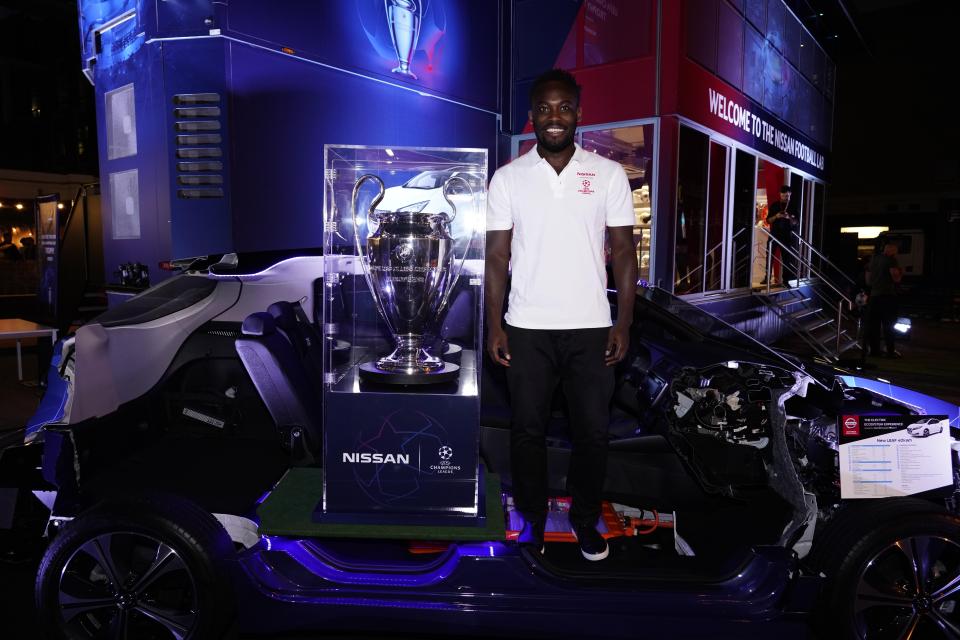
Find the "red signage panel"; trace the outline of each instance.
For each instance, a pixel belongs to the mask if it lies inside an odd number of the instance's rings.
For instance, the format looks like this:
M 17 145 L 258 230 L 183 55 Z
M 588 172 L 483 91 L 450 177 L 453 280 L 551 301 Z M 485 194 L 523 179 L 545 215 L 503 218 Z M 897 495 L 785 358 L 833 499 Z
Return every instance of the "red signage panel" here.
M 696 122 L 764 153 L 790 166 L 821 178 L 825 177 L 825 151 L 749 98 L 690 60 L 681 58 L 678 93 L 678 113 Z

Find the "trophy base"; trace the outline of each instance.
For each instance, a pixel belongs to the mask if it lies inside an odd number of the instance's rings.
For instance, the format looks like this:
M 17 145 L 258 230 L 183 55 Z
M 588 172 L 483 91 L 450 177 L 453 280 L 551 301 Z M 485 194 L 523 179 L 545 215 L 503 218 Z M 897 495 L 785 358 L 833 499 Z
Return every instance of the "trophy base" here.
M 446 362 L 456 364 L 460 363 L 461 356 L 463 349 L 458 345 L 451 343 L 447 343 L 441 357 Z
M 379 368 L 375 362 L 366 362 L 359 365 L 359 373 L 362 380 L 376 383 L 394 385 L 422 385 L 437 384 L 456 381 L 459 375 L 459 366 L 445 361 L 441 367 L 429 372 L 420 372 L 410 373 L 395 371 L 389 371 Z
M 410 78 L 410 79 L 417 80 L 418 78 L 415 74 L 407 69 L 398 66 L 398 67 L 392 69 L 392 73 Z

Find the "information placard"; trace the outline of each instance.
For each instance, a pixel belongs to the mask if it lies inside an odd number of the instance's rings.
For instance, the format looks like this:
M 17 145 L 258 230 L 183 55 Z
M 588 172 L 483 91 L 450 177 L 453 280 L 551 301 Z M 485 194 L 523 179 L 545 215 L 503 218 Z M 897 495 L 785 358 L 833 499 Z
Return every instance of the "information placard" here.
M 951 442 L 947 416 L 938 415 L 890 416 L 873 416 L 848 415 L 839 417 L 841 499 L 879 498 L 910 495 L 952 484 Z

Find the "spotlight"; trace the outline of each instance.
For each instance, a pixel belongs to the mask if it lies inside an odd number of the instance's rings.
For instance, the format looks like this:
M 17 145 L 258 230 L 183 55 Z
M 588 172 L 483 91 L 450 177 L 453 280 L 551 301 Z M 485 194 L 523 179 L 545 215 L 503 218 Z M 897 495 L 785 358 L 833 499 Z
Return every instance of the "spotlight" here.
M 911 341 L 912 331 L 911 318 L 899 317 L 893 325 L 893 334 L 896 341 L 901 342 L 906 342 Z
M 902 335 L 906 335 L 911 331 L 912 327 L 911 318 L 898 318 L 893 327 L 896 332 Z

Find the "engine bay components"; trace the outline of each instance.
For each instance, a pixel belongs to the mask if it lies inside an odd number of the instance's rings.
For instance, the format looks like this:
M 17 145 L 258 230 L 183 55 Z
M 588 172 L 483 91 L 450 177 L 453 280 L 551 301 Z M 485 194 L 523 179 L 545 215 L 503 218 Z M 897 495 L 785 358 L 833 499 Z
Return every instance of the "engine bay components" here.
M 685 367 L 671 382 L 670 389 L 674 404 L 671 410 L 676 419 L 675 426 L 681 432 L 710 435 L 730 443 L 763 448 L 769 443 L 771 388 L 792 387 L 795 379 L 788 374 L 766 367 L 732 361 L 700 370 Z

